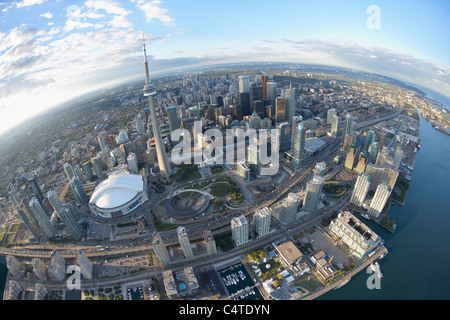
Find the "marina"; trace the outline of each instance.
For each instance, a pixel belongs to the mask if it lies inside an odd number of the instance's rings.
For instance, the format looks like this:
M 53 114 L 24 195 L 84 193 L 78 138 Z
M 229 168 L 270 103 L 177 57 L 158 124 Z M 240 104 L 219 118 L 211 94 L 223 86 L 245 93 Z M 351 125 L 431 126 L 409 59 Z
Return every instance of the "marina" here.
M 143 288 L 142 286 L 138 286 L 140 287 L 127 288 L 127 300 L 144 300 L 144 293 Z
M 218 273 L 229 295 L 229 299 L 234 300 L 264 300 L 261 294 L 242 263 L 238 263 L 221 270 Z

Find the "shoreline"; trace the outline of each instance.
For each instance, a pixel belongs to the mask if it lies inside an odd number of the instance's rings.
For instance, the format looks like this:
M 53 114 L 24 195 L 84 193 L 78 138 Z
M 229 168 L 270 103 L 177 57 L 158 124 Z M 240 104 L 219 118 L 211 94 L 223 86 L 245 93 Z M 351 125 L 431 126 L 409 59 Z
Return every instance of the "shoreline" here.
M 340 285 L 349 280 L 354 276 L 366 268 L 373 262 L 379 258 L 382 254 L 387 252 L 387 250 L 383 245 L 375 254 L 364 261 L 362 265 L 359 266 L 343 277 L 329 285 L 315 292 L 298 300 L 313 300 L 321 296 L 331 290 L 336 288 Z

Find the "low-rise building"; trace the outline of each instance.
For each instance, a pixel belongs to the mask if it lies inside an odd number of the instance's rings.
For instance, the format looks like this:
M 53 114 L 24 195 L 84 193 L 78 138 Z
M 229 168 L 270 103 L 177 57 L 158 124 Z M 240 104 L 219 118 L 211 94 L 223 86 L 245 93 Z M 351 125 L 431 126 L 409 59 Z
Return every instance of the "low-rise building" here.
M 303 255 L 300 251 L 291 240 L 282 244 L 278 245 L 275 246 L 276 249 L 280 255 L 280 256 L 287 265 L 292 265 L 302 259 Z

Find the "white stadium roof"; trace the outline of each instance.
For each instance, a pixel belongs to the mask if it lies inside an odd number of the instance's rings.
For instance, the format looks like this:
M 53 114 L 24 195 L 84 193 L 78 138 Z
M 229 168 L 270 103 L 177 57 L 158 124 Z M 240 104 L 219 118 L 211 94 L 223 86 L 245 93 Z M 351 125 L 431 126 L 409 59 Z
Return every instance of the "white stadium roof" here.
M 93 192 L 90 199 L 90 203 L 101 209 L 110 209 L 122 206 L 134 198 L 144 190 L 144 183 L 141 175 L 120 174 L 118 175 L 112 175 L 107 179 L 98 185 Z

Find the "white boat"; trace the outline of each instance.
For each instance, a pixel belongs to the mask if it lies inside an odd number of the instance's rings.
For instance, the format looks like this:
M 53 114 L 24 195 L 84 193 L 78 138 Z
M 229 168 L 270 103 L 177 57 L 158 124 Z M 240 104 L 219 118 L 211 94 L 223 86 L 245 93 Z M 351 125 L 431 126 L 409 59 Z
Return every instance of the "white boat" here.
M 387 249 L 380 255 L 379 259 L 381 259 L 385 257 L 387 255 L 388 251 Z
M 380 267 L 378 263 L 379 262 L 373 262 L 373 264 L 372 262 L 370 266 L 372 270 L 372 271 L 376 272 L 379 278 L 381 279 L 383 276 L 383 274 L 381 272 Z
M 367 214 L 361 214 L 362 217 L 366 219 L 371 220 L 370 216 Z

